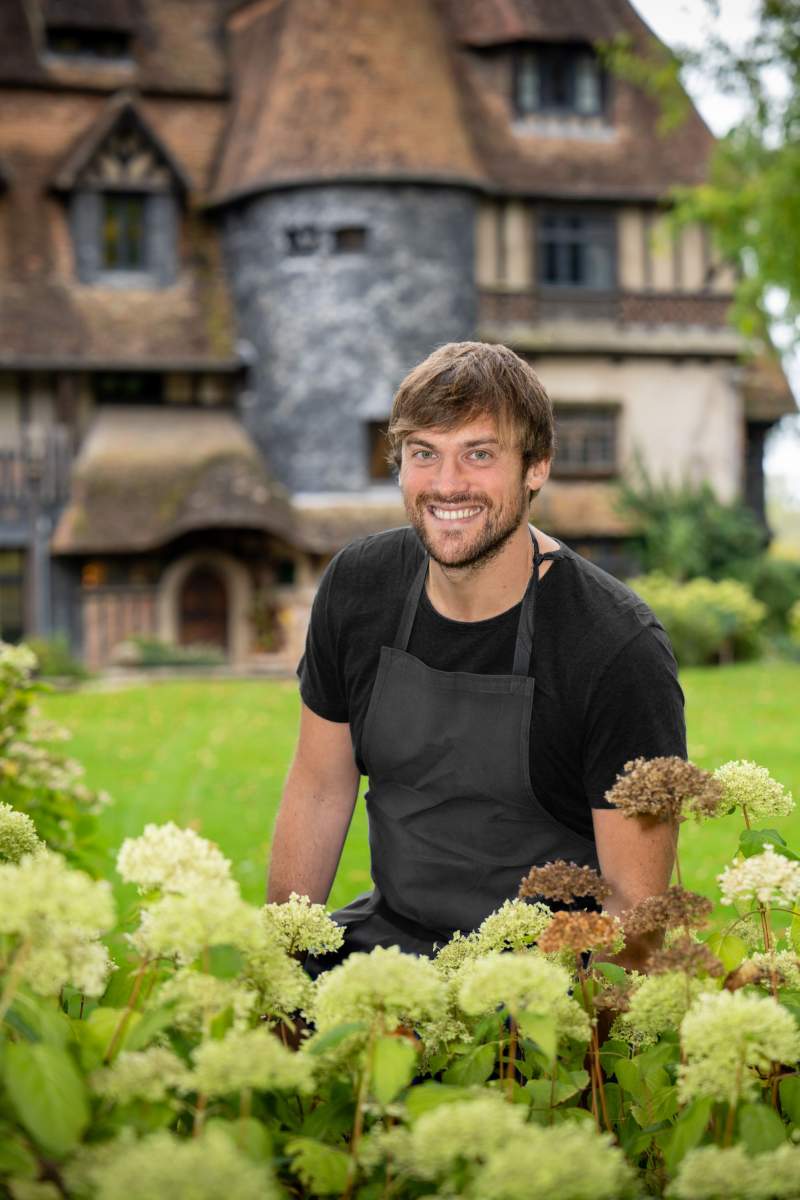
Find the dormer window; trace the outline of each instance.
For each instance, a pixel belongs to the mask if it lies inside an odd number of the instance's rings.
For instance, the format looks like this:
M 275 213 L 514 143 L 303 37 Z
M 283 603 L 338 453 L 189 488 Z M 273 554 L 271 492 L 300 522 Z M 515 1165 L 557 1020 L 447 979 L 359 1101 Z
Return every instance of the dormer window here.
M 101 269 L 106 270 L 147 270 L 145 234 L 146 210 L 146 196 L 141 193 L 118 193 L 108 192 L 102 194 L 102 246 Z
M 47 26 L 45 34 L 45 47 L 48 54 L 70 60 L 86 60 L 107 62 L 128 61 L 131 57 L 131 33 L 125 30 L 88 28 L 65 25 Z
M 605 107 L 606 81 L 605 73 L 594 51 L 587 45 L 542 43 L 522 46 L 517 49 L 514 61 L 513 86 L 515 112 L 521 117 L 550 113 L 589 116 L 601 114 Z

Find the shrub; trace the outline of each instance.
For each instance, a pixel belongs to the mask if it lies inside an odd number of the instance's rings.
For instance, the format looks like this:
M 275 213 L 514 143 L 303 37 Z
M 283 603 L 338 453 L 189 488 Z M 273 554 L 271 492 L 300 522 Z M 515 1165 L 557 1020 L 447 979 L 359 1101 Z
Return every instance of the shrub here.
M 31 637 L 26 639 L 26 643 L 36 656 L 37 660 L 36 675 L 48 677 L 69 678 L 77 680 L 87 679 L 91 674 L 85 666 L 72 655 L 66 635 L 56 634 L 49 637 Z
M 137 647 L 137 665 L 142 667 L 171 666 L 213 666 L 225 664 L 226 659 L 224 652 L 216 645 L 200 643 L 186 646 L 177 645 L 143 635 L 135 635 L 129 639 Z
M 800 601 L 800 560 L 781 559 L 764 556 L 757 565 L 753 581 L 753 591 L 756 598 L 766 605 L 767 613 L 765 625 L 768 632 L 785 633 L 789 627 L 789 614 L 795 604 Z
M 652 609 L 667 631 L 677 659 L 681 665 L 700 665 L 754 656 L 759 647 L 759 632 L 766 614 L 766 606 L 756 599 L 745 585 L 733 580 L 714 581 L 700 578 L 684 583 L 676 583 L 660 572 L 630 580 L 629 585 Z

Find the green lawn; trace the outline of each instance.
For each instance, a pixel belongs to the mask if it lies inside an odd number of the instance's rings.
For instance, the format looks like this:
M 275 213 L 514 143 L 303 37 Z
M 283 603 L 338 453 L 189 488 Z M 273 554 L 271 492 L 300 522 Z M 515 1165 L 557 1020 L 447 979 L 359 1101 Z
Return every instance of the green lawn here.
M 236 874 L 248 899 L 262 903 L 270 833 L 296 736 L 299 702 L 295 682 L 210 680 L 154 683 L 113 692 L 86 691 L 45 695 L 39 701 L 42 714 L 59 722 L 74 733 L 66 751 L 85 765 L 88 784 L 109 790 L 116 803 L 100 818 L 110 846 L 117 847 L 125 836 L 137 834 L 147 821 L 187 823 L 218 843 L 236 864 Z M 768 767 L 800 799 L 800 670 L 795 664 L 751 663 L 716 669 L 686 670 L 681 679 L 686 694 L 690 757 L 701 766 L 712 767 L 732 758 L 750 758 Z M 680 838 L 685 884 L 714 895 L 714 877 L 735 849 L 739 822 L 729 818 L 702 826 L 686 823 Z M 358 805 L 331 897 L 331 906 L 338 906 L 369 886 L 367 835 L 363 804 Z M 780 825 L 785 837 L 794 845 L 800 844 L 800 813 Z

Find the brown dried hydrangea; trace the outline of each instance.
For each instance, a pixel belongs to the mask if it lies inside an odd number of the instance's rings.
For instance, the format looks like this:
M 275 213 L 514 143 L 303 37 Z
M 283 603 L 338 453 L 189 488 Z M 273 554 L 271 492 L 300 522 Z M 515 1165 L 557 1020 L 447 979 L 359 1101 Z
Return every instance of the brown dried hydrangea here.
M 773 956 L 761 955 L 759 961 L 748 959 L 727 975 L 724 981 L 724 988 L 733 992 L 747 985 L 774 984 L 778 987 L 792 986 L 791 969 L 789 964 L 784 965 Z M 795 969 L 800 966 L 800 959 L 790 956 Z
M 696 942 L 687 937 L 677 938 L 668 948 L 656 951 L 648 959 L 647 968 L 648 974 L 662 974 L 675 971 L 682 971 L 690 975 L 705 974 L 716 976 L 722 974 L 725 969 L 717 957 L 702 943 Z
M 541 867 L 532 867 L 528 875 L 522 879 L 517 898 L 540 896 L 559 901 L 568 902 L 579 896 L 591 896 L 600 902 L 610 894 L 611 889 L 596 870 L 587 866 L 580 867 L 573 862 L 558 860 Z
M 627 934 L 643 934 L 680 926 L 691 928 L 706 924 L 714 905 L 706 897 L 673 885 L 664 893 L 648 897 L 622 914 L 620 919 Z
M 631 987 L 621 987 L 612 985 L 597 993 L 593 999 L 593 1004 L 596 1011 L 608 1010 L 618 1013 L 628 1012 Z
M 689 815 L 697 817 L 711 817 L 718 813 L 723 802 L 724 791 L 721 784 L 713 775 L 678 757 L 640 758 L 628 761 L 612 788 L 605 793 L 605 800 L 623 810 L 626 816 L 653 816 L 663 820 L 679 820 Z
M 578 952 L 612 948 L 620 939 L 621 932 L 619 924 L 616 919 L 606 914 L 586 911 L 574 912 L 559 911 L 555 913 L 550 923 L 539 937 L 537 945 L 543 953 L 553 953 L 566 948 Z

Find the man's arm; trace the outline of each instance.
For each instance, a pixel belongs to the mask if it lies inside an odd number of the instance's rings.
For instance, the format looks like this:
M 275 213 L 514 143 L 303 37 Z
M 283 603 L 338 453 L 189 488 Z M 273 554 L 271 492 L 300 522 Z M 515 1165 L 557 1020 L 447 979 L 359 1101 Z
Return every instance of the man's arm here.
M 629 817 L 619 810 L 594 808 L 592 812 L 600 872 L 613 890 L 604 903 L 605 911 L 617 917 L 646 897 L 667 891 L 674 862 L 676 842 L 676 829 L 674 823 L 647 817 Z M 628 968 L 642 970 L 649 955 L 661 945 L 662 934 L 628 936 L 625 951 L 611 959 Z
M 302 703 L 299 738 L 294 758 L 289 771 L 274 831 L 269 872 L 268 902 L 284 902 L 292 891 L 309 896 L 312 902 L 326 903 L 336 871 L 358 792 L 359 772 L 354 760 L 349 724 L 325 720 Z

